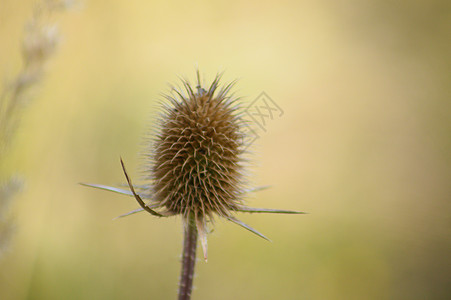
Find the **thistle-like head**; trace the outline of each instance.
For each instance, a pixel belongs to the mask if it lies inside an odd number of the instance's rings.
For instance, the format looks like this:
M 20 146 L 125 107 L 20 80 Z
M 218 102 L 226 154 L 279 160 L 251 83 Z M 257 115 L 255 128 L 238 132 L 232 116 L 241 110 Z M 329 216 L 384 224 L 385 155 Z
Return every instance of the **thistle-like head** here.
M 152 178 L 153 200 L 169 214 L 180 214 L 187 218 L 192 215 L 198 221 L 204 222 L 206 218 L 211 219 L 214 214 L 224 217 L 231 217 L 231 211 L 236 211 L 242 203 L 243 187 L 243 154 L 244 148 L 242 127 L 244 122 L 239 113 L 239 107 L 235 98 L 228 94 L 232 84 L 226 86 L 218 91 L 219 75 L 207 89 L 202 88 L 199 81 L 195 92 L 188 81 L 183 82 L 186 89 L 185 95 L 175 89 L 173 95 L 166 97 L 170 103 L 163 108 L 151 152 L 151 165 L 149 169 Z
M 181 214 L 186 226 L 195 226 L 201 241 L 206 260 L 207 254 L 207 223 L 211 222 L 215 215 L 225 218 L 266 239 L 264 235 L 235 218 L 234 213 L 239 212 L 262 213 L 302 213 L 294 211 L 254 208 L 243 205 L 243 196 L 247 193 L 263 188 L 246 189 L 245 162 L 246 138 L 244 128 L 247 122 L 243 119 L 239 101 L 230 92 L 235 82 L 220 87 L 220 77 L 219 74 L 207 88 L 202 87 L 199 75 L 195 89 L 187 80 L 182 80 L 185 92 L 173 87 L 170 95 L 164 95 L 165 100 L 162 104 L 160 116 L 155 128 L 149 148 L 146 155 L 149 159 L 145 168 L 151 183 L 136 191 L 121 159 L 121 164 L 129 186 L 130 191 L 105 186 L 88 184 L 90 186 L 134 196 L 142 208 L 121 216 L 126 216 L 139 211 L 146 211 L 155 216 L 164 217 Z M 147 203 L 142 199 L 141 195 L 146 195 Z

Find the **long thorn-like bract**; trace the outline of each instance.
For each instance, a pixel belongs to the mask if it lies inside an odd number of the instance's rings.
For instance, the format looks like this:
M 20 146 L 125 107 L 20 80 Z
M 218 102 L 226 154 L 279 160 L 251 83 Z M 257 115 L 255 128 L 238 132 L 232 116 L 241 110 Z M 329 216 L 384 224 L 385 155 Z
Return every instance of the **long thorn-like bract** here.
M 185 224 L 184 241 L 183 246 L 181 275 L 179 285 L 179 289 L 178 300 L 189 300 L 191 297 L 196 259 L 197 239 L 197 230 L 194 218 L 191 214 Z
M 138 194 L 136 193 L 130 178 L 125 168 L 124 162 L 123 161 L 121 157 L 120 159 L 121 165 L 125 176 L 128 183 L 130 189 L 135 198 L 141 207 L 148 212 L 153 215 L 161 217 L 163 216 L 159 213 L 153 210 L 148 206 L 147 206 Z

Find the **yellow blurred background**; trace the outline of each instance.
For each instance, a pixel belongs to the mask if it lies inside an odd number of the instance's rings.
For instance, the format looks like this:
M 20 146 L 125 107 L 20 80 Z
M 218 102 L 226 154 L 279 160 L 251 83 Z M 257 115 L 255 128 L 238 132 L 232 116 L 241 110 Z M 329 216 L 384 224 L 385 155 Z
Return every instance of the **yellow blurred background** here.
M 251 206 L 308 211 L 310 215 L 239 215 L 241 219 L 273 239 L 270 244 L 232 224 L 219 220 L 209 238 L 209 262 L 198 261 L 193 299 L 451 299 L 451 101 L 450 50 L 451 6 L 449 1 L 188 1 L 83 1 L 72 10 L 56 15 L 51 21 L 58 23 L 62 41 L 47 67 L 46 76 L 24 114 L 6 164 L 8 173 L 22 175 L 27 185 L 10 208 L 16 229 L 8 251 L 0 263 L 0 299 L 172 299 L 176 298 L 182 235 L 181 218 L 159 219 L 142 214 L 115 221 L 111 219 L 138 206 L 132 198 L 79 186 L 79 181 L 112 185 L 124 183 L 118 157 L 122 155 L 134 180 L 139 179 L 143 136 L 152 124 L 161 92 L 167 91 L 167 82 L 176 82 L 179 74 L 194 79 L 197 64 L 208 83 L 218 71 L 225 70 L 224 81 L 240 78 L 236 90 L 248 104 L 264 90 L 286 113 L 269 124 L 255 146 L 253 182 L 273 187 L 248 198 Z M 34 1 L 0 0 L 0 75 L 5 82 L 16 74 L 21 67 L 20 44 L 24 26 L 31 15 Z

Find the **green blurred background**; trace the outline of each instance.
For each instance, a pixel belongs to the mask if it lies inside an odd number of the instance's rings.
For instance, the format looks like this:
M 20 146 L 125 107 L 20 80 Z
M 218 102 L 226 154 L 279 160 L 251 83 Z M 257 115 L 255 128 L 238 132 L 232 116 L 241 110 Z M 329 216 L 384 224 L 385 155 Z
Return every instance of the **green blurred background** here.
M 209 82 L 218 71 L 225 70 L 225 81 L 240 77 L 236 91 L 249 103 L 264 90 L 286 113 L 269 124 L 257 143 L 253 180 L 260 185 L 269 184 L 273 187 L 248 199 L 251 206 L 309 211 L 310 215 L 239 215 L 242 219 L 273 239 L 273 244 L 257 238 L 235 225 L 219 220 L 209 238 L 209 262 L 198 261 L 193 299 L 451 299 L 451 113 L 450 38 L 451 18 L 450 1 L 212 1 L 90 1 L 54 17 L 61 31 L 62 41 L 32 104 L 27 108 L 7 162 L 8 172 L 22 175 L 27 186 L 15 200 L 11 211 L 17 228 L 9 250 L 0 265 L 0 299 L 172 299 L 176 298 L 183 227 L 179 218 L 159 219 L 143 214 L 112 221 L 115 216 L 138 207 L 131 198 L 78 186 L 78 181 L 113 185 L 124 182 L 118 158 L 122 155 L 135 182 L 138 177 L 143 136 L 151 125 L 161 93 L 181 74 L 193 79 L 196 64 Z M 16 74 L 21 66 L 20 43 L 24 26 L 30 17 L 34 1 L 0 0 L 0 75 L 7 80 Z

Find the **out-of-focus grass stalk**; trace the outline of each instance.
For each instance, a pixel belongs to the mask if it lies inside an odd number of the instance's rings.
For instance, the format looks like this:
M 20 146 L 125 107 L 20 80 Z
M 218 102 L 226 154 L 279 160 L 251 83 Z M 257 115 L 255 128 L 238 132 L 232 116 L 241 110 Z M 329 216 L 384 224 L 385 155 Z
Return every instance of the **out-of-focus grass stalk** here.
M 8 158 L 8 151 L 14 138 L 23 110 L 29 102 L 33 100 L 33 96 L 30 92 L 43 79 L 46 63 L 55 51 L 59 38 L 58 30 L 56 25 L 50 22 L 50 18 L 58 11 L 65 10 L 71 5 L 71 1 L 44 0 L 34 6 L 33 13 L 31 18 L 25 27 L 22 43 L 22 57 L 23 63 L 22 67 L 16 76 L 10 81 L 3 86 L 0 92 L 0 259 L 9 242 L 13 226 L 11 218 L 8 215 L 8 209 L 14 196 L 20 189 L 22 185 L 22 181 L 18 179 L 18 175 L 13 175 L 5 170 L 4 163 Z

